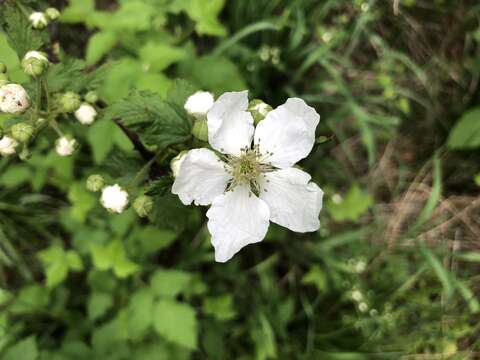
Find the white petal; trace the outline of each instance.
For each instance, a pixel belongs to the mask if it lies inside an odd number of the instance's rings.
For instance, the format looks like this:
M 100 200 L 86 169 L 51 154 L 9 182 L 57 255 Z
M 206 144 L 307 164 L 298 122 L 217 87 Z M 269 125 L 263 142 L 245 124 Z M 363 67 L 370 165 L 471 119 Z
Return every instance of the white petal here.
M 240 153 L 240 149 L 246 146 L 250 147 L 254 131 L 252 114 L 246 111 L 248 107 L 248 91 L 240 92 L 226 92 L 217 99 L 207 115 L 208 125 L 208 137 L 210 145 L 215 149 L 223 153 L 237 155 Z
M 271 172 L 265 174 L 265 179 L 261 182 L 262 188 L 267 190 L 261 191 L 260 198 L 268 204 L 270 209 L 270 220 L 293 231 L 300 232 L 305 232 L 316 231 L 320 226 L 318 217 L 322 206 L 323 191 L 314 183 L 310 181 L 311 177 L 307 173 L 295 168 L 289 168 Z
M 211 150 L 205 149 L 195 149 L 189 151 L 186 156 L 181 165 L 172 187 L 172 193 L 178 195 L 183 204 L 188 205 L 194 201 L 195 205 L 209 205 L 213 199 L 225 191 L 229 176 L 224 168 L 224 163 Z
M 237 186 L 231 191 L 214 199 L 210 208 L 207 213 L 208 220 L 208 228 L 212 236 L 211 240 L 215 250 L 215 260 L 218 262 L 225 262 L 232 258 L 240 249 L 247 245 L 261 241 L 265 236 L 268 229 L 270 212 L 266 203 L 250 192 L 249 187 L 245 186 Z
M 281 168 L 286 168 L 291 166 L 308 155 L 312 149 L 315 141 L 315 130 L 319 122 L 320 116 L 313 108 L 309 106 L 302 100 L 298 98 L 290 98 L 282 105 L 267 114 L 266 118 L 257 125 L 255 132 L 255 144 L 259 144 L 260 152 L 265 155 L 270 152 L 274 154 L 266 157 L 266 162 L 270 162 L 275 166 Z

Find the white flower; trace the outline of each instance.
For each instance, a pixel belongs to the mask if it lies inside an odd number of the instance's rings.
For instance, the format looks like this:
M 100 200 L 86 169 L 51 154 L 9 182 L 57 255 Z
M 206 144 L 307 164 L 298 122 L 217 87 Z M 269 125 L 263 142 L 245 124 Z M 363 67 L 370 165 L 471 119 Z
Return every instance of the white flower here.
M 8 136 L 5 136 L 1 138 L 0 143 L 0 154 L 5 156 L 14 154 L 16 152 L 15 148 L 18 146 L 18 142 L 14 139 Z
M 27 93 L 24 88 L 20 85 L 16 84 L 8 84 L 0 87 L 0 111 L 10 113 L 15 113 L 22 112 L 29 107 L 29 98 Z
M 101 201 L 102 206 L 111 211 L 117 213 L 122 213 L 125 209 L 128 204 L 128 193 L 124 190 L 117 184 L 111 186 L 107 186 L 103 188 L 101 197 L 100 201 Z
M 42 12 L 34 12 L 30 14 L 29 19 L 32 25 L 35 29 L 41 29 L 45 28 L 48 24 L 48 19 L 46 15 Z
M 76 140 L 75 139 L 64 136 L 57 139 L 56 144 L 56 151 L 58 155 L 63 156 L 69 156 L 74 152 L 76 144 Z
M 188 152 L 187 151 L 183 151 L 181 152 L 171 160 L 170 165 L 172 172 L 173 176 L 176 177 L 178 176 L 180 169 L 180 168 L 186 157 Z
M 189 97 L 185 103 L 184 107 L 187 113 L 197 118 L 205 117 L 208 111 L 210 110 L 214 103 L 214 97 L 210 92 L 198 91 Z
M 94 122 L 97 115 L 95 108 L 91 105 L 87 103 L 83 103 L 74 113 L 76 118 L 81 124 L 88 125 Z
M 314 183 L 310 181 L 310 175 L 292 166 L 310 153 L 315 141 L 315 130 L 320 118 L 314 109 L 298 98 L 289 98 L 286 103 L 271 111 L 254 129 L 252 115 L 246 111 L 248 106 L 248 91 L 224 93 L 214 104 L 208 113 L 208 135 L 210 146 L 223 155 L 217 156 L 215 152 L 204 148 L 189 150 L 172 187 L 172 192 L 178 195 L 183 204 L 212 205 L 207 213 L 209 230 L 212 236 L 211 240 L 214 247 L 216 261 L 225 262 L 246 245 L 264 240 L 270 221 L 297 232 L 305 232 L 316 231 L 320 225 L 318 217 L 322 206 L 323 191 Z

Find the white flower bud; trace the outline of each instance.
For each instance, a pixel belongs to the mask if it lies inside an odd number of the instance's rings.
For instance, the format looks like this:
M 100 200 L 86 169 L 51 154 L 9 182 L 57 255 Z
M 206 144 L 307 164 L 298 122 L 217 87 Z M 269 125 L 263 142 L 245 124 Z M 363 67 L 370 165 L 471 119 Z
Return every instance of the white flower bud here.
M 196 118 L 201 118 L 205 117 L 207 113 L 213 105 L 214 101 L 214 97 L 210 92 L 198 91 L 189 97 L 185 103 L 184 107 L 188 114 L 192 115 Z
M 48 24 L 48 19 L 46 15 L 42 12 L 34 12 L 29 15 L 30 24 L 31 22 L 33 28 L 37 29 L 41 29 L 45 28 Z
M 170 165 L 172 172 L 174 177 L 177 177 L 179 173 L 180 169 L 181 166 L 185 159 L 188 152 L 187 150 L 181 152 L 171 160 Z
M 24 88 L 20 85 L 16 84 L 8 84 L 0 87 L 0 111 L 11 113 L 15 113 L 22 112 L 29 107 L 29 98 L 27 93 Z
M 29 75 L 34 76 L 38 76 L 44 73 L 48 66 L 49 66 L 49 62 L 47 57 L 44 53 L 36 51 L 28 51 L 22 61 L 22 66 L 25 72 Z
M 104 187 L 102 191 L 101 199 L 100 199 L 102 206 L 112 212 L 117 213 L 122 213 L 128 205 L 128 193 L 124 190 L 117 184 L 113 185 Z
M 76 141 L 75 139 L 64 136 L 57 139 L 56 144 L 56 151 L 58 155 L 63 156 L 69 156 L 74 152 L 76 145 Z
M 95 120 L 97 113 L 94 107 L 91 105 L 87 103 L 83 103 L 74 113 L 77 120 L 82 124 L 87 125 L 92 124 Z
M 18 146 L 18 142 L 14 139 L 8 136 L 5 136 L 1 138 L 0 143 L 0 154 L 4 156 L 11 155 L 15 153 L 16 152 L 15 148 Z

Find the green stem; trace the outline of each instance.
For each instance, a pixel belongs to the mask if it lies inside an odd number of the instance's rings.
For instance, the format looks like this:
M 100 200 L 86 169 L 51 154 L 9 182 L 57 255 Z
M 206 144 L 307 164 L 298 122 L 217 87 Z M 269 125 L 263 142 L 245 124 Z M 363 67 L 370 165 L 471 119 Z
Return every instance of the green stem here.
M 38 119 L 40 113 L 41 107 L 42 89 L 42 83 L 40 79 L 38 78 L 37 77 L 36 81 L 37 99 L 35 107 L 35 120 Z
M 46 102 L 46 106 L 47 116 L 51 115 L 50 114 L 51 109 L 50 108 L 50 97 L 48 88 L 48 84 L 46 76 L 43 76 L 42 78 L 42 82 L 45 95 Z

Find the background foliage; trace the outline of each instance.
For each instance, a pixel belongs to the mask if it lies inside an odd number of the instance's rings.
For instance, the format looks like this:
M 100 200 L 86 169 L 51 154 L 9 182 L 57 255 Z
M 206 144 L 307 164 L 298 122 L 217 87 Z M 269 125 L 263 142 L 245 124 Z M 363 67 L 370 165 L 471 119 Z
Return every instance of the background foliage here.
M 93 126 L 85 127 L 66 117 L 62 124 L 83 144 L 73 157 L 61 158 L 51 149 L 53 134 L 38 139 L 32 159 L 25 162 L 10 158 L 0 159 L 0 350 L 2 359 L 373 359 L 426 358 L 476 359 L 480 350 L 479 327 L 479 266 L 480 106 L 479 77 L 480 7 L 475 1 L 423 0 L 368 1 L 326 0 L 201 0 L 23 1 L 24 8 L 36 10 L 55 5 L 62 10 L 61 22 L 44 31 L 32 30 L 17 6 L 5 0 L 0 8 L 0 61 L 7 64 L 10 78 L 31 90 L 18 62 L 28 49 L 46 49 L 55 63 L 48 71 L 50 91 L 98 91 L 107 107 Z M 92 173 L 106 174 L 113 180 L 128 183 L 132 178 L 153 175 L 140 171 L 145 162 L 113 120 L 120 116 L 126 127 L 137 132 L 149 150 L 163 149 L 162 167 L 192 139 L 182 108 L 185 98 L 197 88 L 219 93 L 246 88 L 276 107 L 290 96 L 299 96 L 317 108 L 322 117 L 315 150 L 302 164 L 326 193 L 321 229 L 315 234 L 296 234 L 272 225 L 264 243 L 246 248 L 227 264 L 214 263 L 202 208 L 184 207 L 168 191 L 169 181 L 148 182 L 149 192 L 155 196 L 155 211 L 149 220 L 140 220 L 131 209 L 120 215 L 108 214 L 85 188 L 85 179 Z M 17 120 L 1 114 L 0 127 Z

